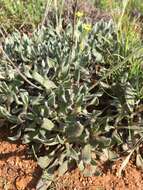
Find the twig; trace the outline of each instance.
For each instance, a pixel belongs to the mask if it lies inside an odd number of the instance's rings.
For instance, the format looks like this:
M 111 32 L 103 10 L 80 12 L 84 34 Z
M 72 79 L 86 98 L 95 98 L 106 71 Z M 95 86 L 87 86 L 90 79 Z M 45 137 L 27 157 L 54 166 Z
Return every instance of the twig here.
M 48 0 L 47 1 L 46 7 L 43 19 L 41 24 L 41 28 L 44 26 L 48 15 L 49 9 L 50 6 L 49 6 L 51 2 L 51 0 L 50 1 Z
M 23 75 L 19 69 L 15 64 L 9 57 L 3 49 L 4 48 L 0 47 L 0 51 L 2 52 L 5 57 L 9 62 L 15 69 L 18 73 L 23 79 L 24 80 L 30 85 L 36 88 L 41 90 L 41 88 L 32 83 L 32 82 L 25 77 L 25 75 Z
M 75 32 L 76 20 L 76 16 L 77 8 L 78 0 L 74 0 L 73 11 L 73 19 L 72 32 L 71 41 L 71 45 L 68 59 L 68 63 L 70 64 L 72 60 L 72 58 L 75 42 L 74 43 L 75 38 L 74 40 L 75 36 Z
M 72 37 L 72 46 L 74 43 L 75 29 L 76 21 L 76 16 L 77 8 L 78 0 L 74 0 L 73 14 L 73 24 Z

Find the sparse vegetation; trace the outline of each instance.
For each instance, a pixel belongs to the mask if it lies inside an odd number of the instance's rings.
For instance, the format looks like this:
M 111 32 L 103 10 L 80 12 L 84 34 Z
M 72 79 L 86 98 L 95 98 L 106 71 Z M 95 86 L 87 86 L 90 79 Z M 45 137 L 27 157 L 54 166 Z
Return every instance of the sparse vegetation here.
M 2 28 L 6 31 L 11 32 L 17 29 L 19 30 L 30 31 L 31 31 L 36 28 L 41 21 L 42 18 L 44 13 L 46 1 L 44 0 L 25 0 L 27 1 L 21 0 L 15 0 L 17 1 L 11 0 L 1 0 L 0 5 L 0 18 L 1 28 Z

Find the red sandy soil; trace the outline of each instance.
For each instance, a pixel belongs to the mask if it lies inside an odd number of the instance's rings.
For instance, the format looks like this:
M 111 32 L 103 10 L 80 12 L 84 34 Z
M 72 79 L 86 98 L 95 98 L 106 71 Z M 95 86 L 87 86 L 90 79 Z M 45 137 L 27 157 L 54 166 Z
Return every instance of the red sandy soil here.
M 0 190 L 36 190 L 36 185 L 41 175 L 41 171 L 34 160 L 28 156 L 27 151 L 27 146 L 19 143 L 21 142 L 13 143 L 7 140 L 8 132 L 5 130 L 1 129 L 0 134 Z M 120 179 L 117 175 L 117 171 L 118 173 L 122 161 L 118 161 L 113 165 L 108 164 L 102 165 L 101 169 L 103 170 L 103 176 L 85 177 L 80 173 L 78 169 L 72 171 L 66 174 L 55 181 L 55 187 L 51 190 L 143 190 L 143 173 L 140 169 L 139 171 L 132 162 L 130 162 L 123 173 L 124 174 Z
M 38 180 L 41 174 L 40 168 L 39 168 L 34 160 L 30 159 L 28 155 L 27 154 L 27 146 L 23 145 L 19 143 L 14 143 L 7 141 L 8 132 L 6 130 L 2 129 L 1 128 L 0 135 L 0 190 L 35 190 L 35 187 Z
M 57 186 L 56 189 L 59 190 L 143 190 L 143 173 L 135 167 L 135 165 L 130 162 L 124 172 L 124 176 L 120 178 L 118 176 L 117 178 L 117 173 L 119 170 L 121 164 L 121 160 L 116 163 L 110 168 L 107 169 L 107 164 L 103 169 L 104 173 L 103 176 L 85 177 L 80 173 L 78 169 L 75 170 L 70 173 L 67 173 L 64 177 L 60 177 L 57 182 L 56 185 Z

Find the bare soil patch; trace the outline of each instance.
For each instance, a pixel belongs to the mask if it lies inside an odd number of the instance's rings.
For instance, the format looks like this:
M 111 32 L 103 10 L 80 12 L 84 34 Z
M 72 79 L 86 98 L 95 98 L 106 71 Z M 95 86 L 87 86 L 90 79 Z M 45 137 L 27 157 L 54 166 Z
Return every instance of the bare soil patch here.
M 41 171 L 39 167 L 37 165 L 36 161 L 29 157 L 27 153 L 27 147 L 26 145 L 22 145 L 20 142 L 14 143 L 8 141 L 6 137 L 10 135 L 8 131 L 8 130 L 1 129 L 0 132 L 0 190 L 34 190 L 38 180 L 41 175 Z
M 37 165 L 36 161 L 29 157 L 27 153 L 28 149 L 26 145 L 23 145 L 19 142 L 14 143 L 7 140 L 7 138 L 10 134 L 6 129 L 2 129 L 0 133 L 0 190 L 36 190 L 36 185 L 41 175 L 41 169 Z M 129 163 L 124 172 L 122 177 L 120 178 L 117 176 L 122 160 L 121 160 L 112 165 L 107 164 L 100 166 L 104 174 L 101 176 L 85 177 L 80 173 L 78 169 L 72 171 L 59 178 L 56 182 L 56 186 L 54 190 L 136 190 L 143 190 L 143 172 L 137 169 L 135 165 L 131 162 Z
M 121 161 L 118 161 L 110 168 L 106 165 L 103 169 L 104 174 L 101 176 L 85 177 L 80 173 L 78 169 L 75 170 L 70 173 L 67 173 L 64 177 L 60 177 L 58 180 L 57 185 L 57 190 L 136 190 L 143 190 L 143 174 L 141 170 L 138 170 L 132 162 L 129 163 L 125 171 L 124 170 L 124 174 L 122 177 L 118 177 L 117 174 L 121 164 Z

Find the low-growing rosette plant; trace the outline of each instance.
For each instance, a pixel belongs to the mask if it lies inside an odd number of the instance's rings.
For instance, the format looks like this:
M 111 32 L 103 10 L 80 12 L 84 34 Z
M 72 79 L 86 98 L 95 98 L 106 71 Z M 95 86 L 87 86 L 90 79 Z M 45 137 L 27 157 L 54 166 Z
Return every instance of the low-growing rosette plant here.
M 32 145 L 32 149 L 38 160 L 39 165 L 44 169 L 43 175 L 43 179 L 54 180 L 54 171 L 58 169 L 59 175 L 63 175 L 67 171 L 69 167 L 76 164 L 83 173 L 88 176 L 100 173 L 97 167 L 97 162 L 99 159 L 112 161 L 118 159 L 121 153 L 125 152 L 130 155 L 142 139 L 142 125 L 137 121 L 141 120 L 141 116 L 136 117 L 137 122 L 134 121 L 136 108 L 140 103 L 137 97 L 136 87 L 133 82 L 133 78 L 128 73 L 131 60 L 135 58 L 131 51 L 126 57 L 118 56 L 121 45 L 118 40 L 116 29 L 112 21 L 108 22 L 100 21 L 93 26 L 84 24 L 79 20 L 73 32 L 71 23 L 64 30 L 58 31 L 50 25 L 35 32 L 32 37 L 16 32 L 6 38 L 4 43 L 0 61 L 0 118 L 9 122 L 9 128 L 17 134 L 9 139 L 14 140 L 21 138 L 24 143 Z M 90 164 L 90 170 L 87 168 Z

